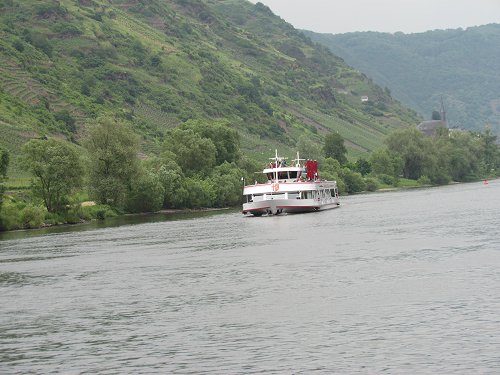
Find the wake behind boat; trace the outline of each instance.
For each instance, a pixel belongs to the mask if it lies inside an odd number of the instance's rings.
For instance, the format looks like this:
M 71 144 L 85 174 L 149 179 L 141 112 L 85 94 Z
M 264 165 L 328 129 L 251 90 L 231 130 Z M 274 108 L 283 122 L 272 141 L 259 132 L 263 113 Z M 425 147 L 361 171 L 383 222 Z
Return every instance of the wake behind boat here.
M 276 150 L 275 156 L 263 171 L 267 178 L 267 182 L 263 184 L 257 184 L 244 186 L 243 193 L 245 201 L 243 205 L 243 214 L 251 214 L 255 216 L 260 216 L 264 214 L 271 214 L 308 212 L 336 208 L 340 205 L 336 181 L 324 181 L 319 178 L 317 161 L 310 160 L 300 159 L 298 152 L 296 159 L 292 161 L 292 165 L 287 165 L 286 158 L 279 157 Z

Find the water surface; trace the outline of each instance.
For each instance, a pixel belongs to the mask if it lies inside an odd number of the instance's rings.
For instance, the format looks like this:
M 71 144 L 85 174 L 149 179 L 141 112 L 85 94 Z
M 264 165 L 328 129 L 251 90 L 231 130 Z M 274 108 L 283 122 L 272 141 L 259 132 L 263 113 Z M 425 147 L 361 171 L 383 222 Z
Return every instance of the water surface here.
M 341 209 L 307 214 L 252 218 L 233 211 L 164 221 L 147 217 L 147 223 L 40 234 L 0 240 L 0 373 L 97 373 L 112 374 L 135 373 L 229 373 L 282 373 L 286 374 L 335 373 L 440 373 L 487 374 L 500 373 L 500 180 L 486 186 L 478 183 L 408 191 L 369 194 L 343 198 Z

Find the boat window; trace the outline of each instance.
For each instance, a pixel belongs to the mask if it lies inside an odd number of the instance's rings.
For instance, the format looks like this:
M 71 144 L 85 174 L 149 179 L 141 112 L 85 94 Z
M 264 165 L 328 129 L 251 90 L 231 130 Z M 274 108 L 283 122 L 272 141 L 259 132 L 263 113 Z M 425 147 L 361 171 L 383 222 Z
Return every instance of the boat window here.
M 288 172 L 279 172 L 278 174 L 278 178 L 281 179 L 286 179 L 288 178 L 287 173 Z
M 290 178 L 292 179 L 296 179 L 297 177 L 297 172 L 295 171 L 290 171 L 289 174 L 290 174 Z
M 267 173 L 267 176 L 268 180 L 273 180 L 273 173 L 269 172 L 271 173 Z

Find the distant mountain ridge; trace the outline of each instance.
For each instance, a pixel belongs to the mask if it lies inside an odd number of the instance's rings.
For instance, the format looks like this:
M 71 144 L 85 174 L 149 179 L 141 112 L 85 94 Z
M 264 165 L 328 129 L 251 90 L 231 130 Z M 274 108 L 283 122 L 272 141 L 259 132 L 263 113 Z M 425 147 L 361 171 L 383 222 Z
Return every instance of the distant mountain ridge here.
M 0 145 L 16 156 L 24 142 L 32 137 L 57 136 L 78 143 L 88 123 L 103 115 L 114 116 L 129 124 L 141 137 L 144 154 L 157 153 L 167 131 L 189 119 L 226 120 L 241 133 L 243 150 L 256 157 L 267 158 L 270 150 L 279 147 L 286 153 L 295 149 L 296 142 L 301 135 L 318 144 L 329 131 L 338 131 L 345 138 L 352 154 L 358 155 L 380 146 L 384 137 L 392 130 L 419 122 L 416 114 L 391 98 L 389 94 L 324 47 L 316 44 L 271 12 L 266 6 L 242 0 L 112 0 L 42 0 L 38 1 L 0 0 Z M 360 95 L 370 96 L 370 103 L 361 103 Z M 14 156 L 11 171 L 19 170 Z
M 313 40 L 328 46 L 333 53 L 342 57 L 349 64 L 370 76 L 379 84 L 390 88 L 395 97 L 416 110 L 426 118 L 430 118 L 432 111 L 439 109 L 441 96 L 446 106 L 450 125 L 468 129 L 481 130 L 486 126 L 490 126 L 500 135 L 500 35 L 500 24 L 490 24 L 485 26 L 471 27 L 466 29 L 438 30 L 415 34 L 366 32 L 359 32 L 333 35 L 304 32 Z

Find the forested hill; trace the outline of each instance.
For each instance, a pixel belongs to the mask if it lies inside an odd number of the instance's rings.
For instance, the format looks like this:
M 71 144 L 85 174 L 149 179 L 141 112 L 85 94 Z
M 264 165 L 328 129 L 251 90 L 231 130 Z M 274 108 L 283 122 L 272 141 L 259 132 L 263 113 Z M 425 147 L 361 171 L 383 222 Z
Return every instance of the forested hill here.
M 390 88 L 394 96 L 426 117 L 430 117 L 433 110 L 439 110 L 441 96 L 447 108 L 450 124 L 463 128 L 481 130 L 487 125 L 491 126 L 500 135 L 500 45 L 500 24 L 491 24 L 484 26 L 442 31 L 438 30 L 415 34 L 362 32 L 335 35 L 304 32 L 313 39 L 329 47 L 336 54 L 371 77 L 379 84 Z
M 309 141 L 321 142 L 326 133 L 335 129 L 344 137 L 353 156 L 377 148 L 389 130 L 418 123 L 417 115 L 392 99 L 389 93 L 335 56 L 326 48 L 313 43 L 301 33 L 272 13 L 266 6 L 241 0 L 38 0 L 0 0 L 0 146 L 9 150 L 12 156 L 11 173 L 18 171 L 16 157 L 22 144 L 29 138 L 54 135 L 77 143 L 88 124 L 103 115 L 113 116 L 131 124 L 134 131 L 142 136 L 142 147 L 145 154 L 157 152 L 166 132 L 189 119 L 225 119 L 241 133 L 241 148 L 256 157 L 267 158 L 270 151 L 277 147 L 285 153 L 295 149 L 298 138 L 305 135 Z M 369 102 L 361 103 L 362 95 L 369 96 Z

